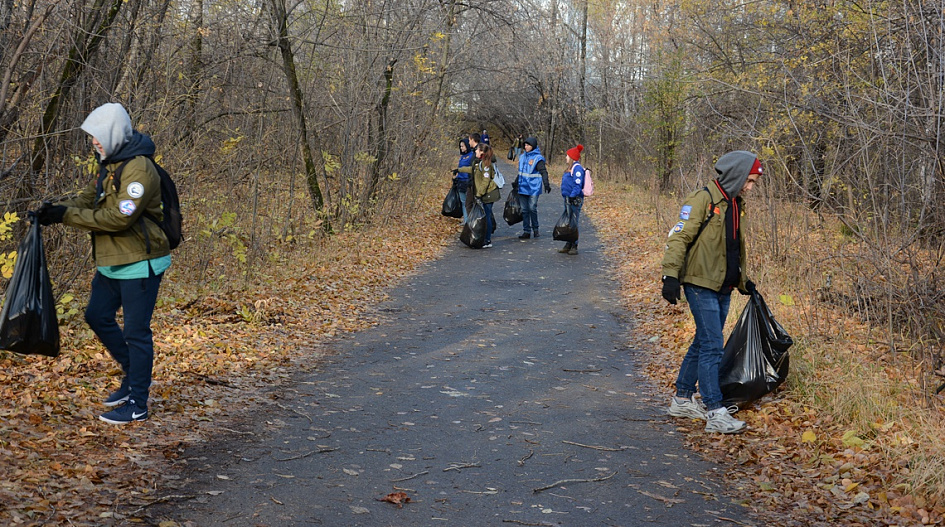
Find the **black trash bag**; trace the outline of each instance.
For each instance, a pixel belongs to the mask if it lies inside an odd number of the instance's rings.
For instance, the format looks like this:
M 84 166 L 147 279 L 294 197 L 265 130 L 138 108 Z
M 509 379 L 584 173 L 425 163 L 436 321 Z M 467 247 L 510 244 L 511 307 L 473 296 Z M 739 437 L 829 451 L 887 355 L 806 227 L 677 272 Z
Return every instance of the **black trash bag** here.
M 454 183 L 443 201 L 441 214 L 445 216 L 455 218 L 463 218 L 463 206 L 457 185 Z
M 523 221 L 522 211 L 518 197 L 518 193 L 514 191 L 509 193 L 503 211 L 503 218 L 509 226 L 516 224 Z
M 774 390 L 786 380 L 789 370 L 789 355 L 788 350 L 794 342 L 780 324 L 774 319 L 761 294 L 755 290 L 736 324 L 725 346 L 719 369 L 720 383 L 724 406 L 736 405 L 742 407 L 755 401 Z
M 558 221 L 553 231 L 553 239 L 568 242 L 574 242 L 578 240 L 578 217 L 576 208 L 571 207 L 567 207 Z
M 485 210 L 481 200 L 475 199 L 472 206 L 467 215 L 467 220 L 460 236 L 460 240 L 469 247 L 477 249 L 482 248 L 485 242 L 487 224 L 487 220 Z
M 510 147 L 508 151 L 507 158 L 509 160 L 513 160 L 514 158 L 514 147 Z
M 27 235 L 20 243 L 13 274 L 6 291 L 4 304 L 0 316 L 0 348 L 22 354 L 37 354 L 52 357 L 58 356 L 60 348 L 60 337 L 56 307 L 46 263 L 39 222 L 30 212 L 32 225 Z

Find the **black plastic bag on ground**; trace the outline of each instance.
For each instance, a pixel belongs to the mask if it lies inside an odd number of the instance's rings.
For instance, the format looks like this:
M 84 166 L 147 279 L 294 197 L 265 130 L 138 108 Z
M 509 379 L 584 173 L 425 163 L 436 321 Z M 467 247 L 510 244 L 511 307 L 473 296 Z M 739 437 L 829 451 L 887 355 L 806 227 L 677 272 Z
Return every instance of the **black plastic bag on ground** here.
M 455 183 L 453 184 L 450 190 L 444 199 L 441 213 L 445 216 L 455 218 L 463 218 L 463 207 L 459 192 Z
M 508 196 L 503 211 L 503 217 L 507 224 L 511 226 L 523 221 L 522 211 L 518 197 L 518 193 L 513 190 Z
M 576 210 L 571 207 L 567 207 L 555 226 L 553 232 L 553 239 L 568 242 L 574 242 L 578 240 L 578 218 Z
M 32 225 L 27 235 L 20 243 L 13 274 L 9 283 L 0 317 L 0 348 L 22 354 L 37 354 L 52 357 L 58 356 L 60 348 L 60 338 L 56 308 L 50 278 L 47 269 L 39 222 L 31 215 Z
M 472 206 L 467 215 L 467 220 L 460 236 L 460 240 L 469 247 L 477 249 L 482 248 L 485 242 L 487 223 L 486 213 L 481 200 L 475 199 Z
M 773 391 L 786 380 L 789 370 L 789 355 L 788 350 L 794 342 L 780 324 L 774 319 L 761 294 L 755 291 L 744 309 L 725 346 L 719 370 L 721 391 L 723 396 L 723 405 L 745 406 Z

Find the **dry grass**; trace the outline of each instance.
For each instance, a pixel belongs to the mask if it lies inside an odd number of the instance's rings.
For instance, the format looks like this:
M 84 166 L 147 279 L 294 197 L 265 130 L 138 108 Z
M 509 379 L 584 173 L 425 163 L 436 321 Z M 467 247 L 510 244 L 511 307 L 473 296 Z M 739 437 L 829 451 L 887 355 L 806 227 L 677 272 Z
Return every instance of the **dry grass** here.
M 694 447 L 712 453 L 731 463 L 732 474 L 752 480 L 750 506 L 773 511 L 780 524 L 917 524 L 941 521 L 945 492 L 945 426 L 940 398 L 930 394 L 928 372 L 920 357 L 896 350 L 910 349 L 910 343 L 881 320 L 863 318 L 845 301 L 856 298 L 836 277 L 850 276 L 850 262 L 862 262 L 860 246 L 834 223 L 791 204 L 769 201 L 758 195 L 749 200 L 749 273 L 778 319 L 796 341 L 791 351 L 791 375 L 782 390 L 740 415 L 750 423 L 751 431 L 736 438 L 716 438 L 695 431 L 688 436 Z M 615 271 L 623 286 L 623 296 L 636 321 L 638 334 L 631 343 L 651 358 L 646 370 L 670 394 L 675 372 L 694 331 L 688 310 L 669 306 L 659 296 L 659 276 L 665 236 L 681 203 L 681 197 L 667 198 L 629 186 L 595 182 L 598 191 L 585 206 L 615 261 Z M 745 301 L 737 295 L 733 299 L 727 330 L 731 328 Z M 829 274 L 835 280 L 830 288 L 824 287 Z

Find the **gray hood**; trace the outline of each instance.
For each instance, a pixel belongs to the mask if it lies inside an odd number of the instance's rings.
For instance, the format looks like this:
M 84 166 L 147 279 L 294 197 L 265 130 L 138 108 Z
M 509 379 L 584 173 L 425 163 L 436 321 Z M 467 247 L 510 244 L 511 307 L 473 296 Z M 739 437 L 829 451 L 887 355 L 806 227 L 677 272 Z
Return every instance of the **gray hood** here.
M 122 105 L 118 103 L 107 103 L 93 110 L 81 125 L 81 129 L 89 134 L 101 144 L 105 154 L 101 156 L 102 160 L 111 157 L 125 145 L 132 138 L 133 132 L 130 116 Z
M 734 151 L 725 154 L 716 162 L 715 169 L 719 175 L 717 180 L 722 188 L 731 200 L 737 197 L 743 187 L 754 164 L 757 156 L 749 151 Z

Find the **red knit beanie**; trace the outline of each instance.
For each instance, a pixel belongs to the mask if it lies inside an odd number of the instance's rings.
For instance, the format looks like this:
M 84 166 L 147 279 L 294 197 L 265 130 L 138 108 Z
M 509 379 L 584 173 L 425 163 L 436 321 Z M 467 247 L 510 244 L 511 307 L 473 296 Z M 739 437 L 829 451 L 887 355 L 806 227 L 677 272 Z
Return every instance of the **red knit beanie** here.
M 579 161 L 580 159 L 581 153 L 584 149 L 583 145 L 579 144 L 576 147 L 569 149 L 566 153 L 568 157 L 575 161 Z
M 756 158 L 756 159 L 748 175 L 752 174 L 756 174 L 763 175 L 763 171 L 760 160 Z

